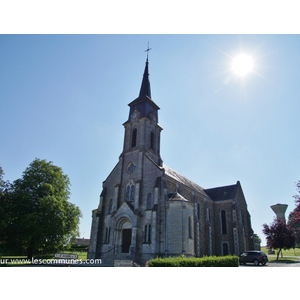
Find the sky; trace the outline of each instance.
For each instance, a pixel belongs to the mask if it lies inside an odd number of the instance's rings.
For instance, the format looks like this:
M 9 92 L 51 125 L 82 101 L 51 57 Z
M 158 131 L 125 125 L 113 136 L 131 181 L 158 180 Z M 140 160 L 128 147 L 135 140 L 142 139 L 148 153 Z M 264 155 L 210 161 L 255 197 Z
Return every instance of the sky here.
M 262 239 L 262 245 L 266 245 L 261 224 L 271 224 L 275 215 L 269 206 L 279 203 L 288 204 L 286 216 L 295 208 L 293 195 L 297 194 L 296 182 L 300 180 L 299 142 L 298 133 L 300 126 L 298 114 L 300 110 L 299 72 L 300 60 L 300 35 L 242 34 L 167 34 L 21 35 L 0 35 L 0 126 L 1 130 L 0 163 L 5 173 L 4 179 L 12 182 L 21 177 L 22 173 L 35 158 L 45 159 L 62 168 L 71 180 L 71 193 L 70 202 L 78 206 L 83 214 L 80 224 L 80 237 L 90 238 L 92 210 L 98 207 L 103 182 L 117 163 L 123 148 L 124 129 L 122 125 L 128 118 L 129 109 L 128 104 L 138 97 L 145 65 L 148 42 L 150 42 L 149 65 L 152 99 L 159 107 L 159 123 L 163 129 L 161 136 L 161 156 L 165 164 L 206 189 L 233 184 L 240 180 L 246 198 L 254 232 Z M 231 69 L 232 59 L 242 52 L 251 55 L 254 62 L 253 71 L 244 77 L 237 76 Z

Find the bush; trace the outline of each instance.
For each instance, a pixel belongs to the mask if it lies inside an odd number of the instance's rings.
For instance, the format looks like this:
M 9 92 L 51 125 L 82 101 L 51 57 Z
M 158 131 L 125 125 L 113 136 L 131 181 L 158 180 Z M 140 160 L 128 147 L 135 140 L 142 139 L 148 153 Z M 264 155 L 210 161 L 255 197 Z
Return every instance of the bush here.
M 178 257 L 172 257 L 160 258 L 158 257 L 149 261 L 149 267 L 239 267 L 239 258 L 236 256 L 224 256 L 222 257 L 212 256 L 200 258 L 187 258 L 183 256 Z

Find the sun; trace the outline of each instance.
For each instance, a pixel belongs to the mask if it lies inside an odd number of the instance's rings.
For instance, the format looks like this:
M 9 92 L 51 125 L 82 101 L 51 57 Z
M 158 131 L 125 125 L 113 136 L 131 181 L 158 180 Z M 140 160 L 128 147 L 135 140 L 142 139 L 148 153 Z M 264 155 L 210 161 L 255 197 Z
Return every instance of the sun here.
M 243 77 L 250 73 L 253 69 L 253 59 L 250 55 L 242 53 L 237 56 L 232 60 L 232 64 L 231 66 L 234 73 L 239 76 Z

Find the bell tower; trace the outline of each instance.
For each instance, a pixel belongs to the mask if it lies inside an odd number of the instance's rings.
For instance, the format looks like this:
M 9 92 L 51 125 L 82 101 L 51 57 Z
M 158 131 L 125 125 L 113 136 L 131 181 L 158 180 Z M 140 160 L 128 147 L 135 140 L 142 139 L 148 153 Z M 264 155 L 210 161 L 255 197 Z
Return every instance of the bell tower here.
M 147 152 L 151 159 L 155 161 L 158 165 L 162 166 L 162 161 L 160 155 L 160 134 L 162 129 L 158 123 L 158 110 L 160 109 L 151 98 L 151 92 L 149 76 L 149 69 L 148 54 L 139 95 L 135 100 L 128 104 L 130 108 L 128 120 L 124 123 L 125 131 L 123 151 L 121 155 L 138 150 L 140 151 Z

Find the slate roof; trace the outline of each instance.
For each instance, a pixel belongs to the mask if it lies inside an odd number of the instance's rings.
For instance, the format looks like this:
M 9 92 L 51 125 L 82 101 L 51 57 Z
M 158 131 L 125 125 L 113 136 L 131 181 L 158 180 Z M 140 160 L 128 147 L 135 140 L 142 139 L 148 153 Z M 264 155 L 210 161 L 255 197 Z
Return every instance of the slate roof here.
M 150 83 L 148 67 L 148 57 L 146 63 L 146 64 L 143 76 L 141 87 L 139 95 L 139 98 L 142 98 L 148 96 L 151 100 L 151 92 Z
M 157 123 L 158 121 L 158 112 L 156 112 L 160 109 L 156 104 L 151 98 L 151 89 L 150 84 L 148 62 L 148 57 L 147 59 L 145 69 L 140 90 L 139 97 L 135 99 L 135 100 L 128 104 L 130 106 L 129 117 L 127 122 L 129 122 L 130 117 L 135 110 L 136 110 L 140 113 L 139 118 L 143 117 L 147 117 L 151 119 L 155 116 Z
M 189 201 L 180 194 L 176 192 L 177 193 L 174 193 L 168 194 L 169 201 L 183 201 L 187 202 Z
M 164 164 L 163 163 L 163 167 L 165 170 L 165 174 L 170 177 L 192 189 L 198 192 L 207 197 L 207 195 L 202 187 L 190 180 L 180 174 Z
M 240 186 L 239 180 L 236 184 L 232 185 L 225 186 L 206 189 L 203 188 L 197 184 L 183 176 L 169 167 L 165 165 L 162 166 L 165 170 L 165 174 L 170 177 L 174 179 L 178 182 L 183 184 L 188 187 L 198 192 L 204 196 L 210 198 L 214 201 L 220 201 L 227 200 L 235 198 L 238 187 L 239 184 Z
M 212 200 L 217 201 L 227 200 L 235 198 L 239 182 L 237 182 L 237 184 L 226 186 L 213 188 L 204 190 L 206 193 Z

